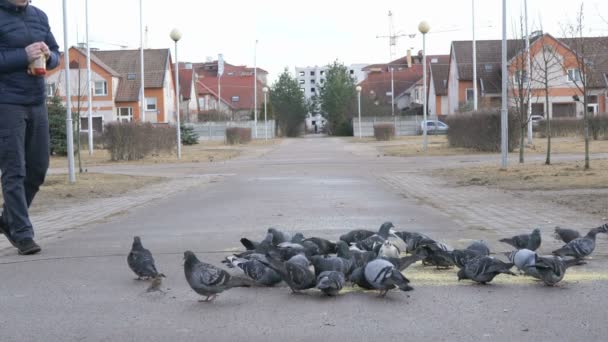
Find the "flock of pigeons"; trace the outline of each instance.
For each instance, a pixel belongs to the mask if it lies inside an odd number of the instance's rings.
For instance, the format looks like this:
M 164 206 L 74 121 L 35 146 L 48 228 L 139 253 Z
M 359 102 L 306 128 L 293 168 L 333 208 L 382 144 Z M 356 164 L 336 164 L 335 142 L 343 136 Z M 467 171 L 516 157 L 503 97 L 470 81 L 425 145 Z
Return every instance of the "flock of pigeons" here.
M 316 288 L 329 297 L 337 295 L 347 283 L 369 290 L 378 290 L 383 297 L 389 290 L 397 288 L 403 291 L 413 290 L 408 279 L 402 273 L 407 267 L 418 261 L 439 268 L 458 268 L 457 280 L 468 279 L 483 284 L 490 282 L 499 274 L 517 275 L 510 270 L 514 265 L 522 273 L 540 280 L 551 287 L 562 280 L 568 267 L 585 264 L 584 259 L 594 251 L 597 233 L 608 233 L 608 223 L 592 229 L 584 236 L 574 230 L 555 227 L 555 237 L 564 242 L 564 246 L 552 252 L 551 256 L 540 256 L 535 252 L 541 244 L 540 230 L 535 228 L 531 234 L 524 234 L 499 240 L 517 249 L 506 254 L 509 263 L 489 255 L 490 250 L 484 241 L 476 241 L 464 249 L 454 249 L 421 233 L 394 230 L 392 222 L 385 222 L 377 232 L 367 230 L 354 230 L 339 237 L 338 243 L 315 237 L 305 238 L 301 233 L 291 234 L 271 227 L 262 241 L 255 241 L 245 238 L 240 239 L 247 251 L 229 256 L 222 261 L 227 267 L 240 269 L 245 275 L 232 275 L 222 269 L 199 260 L 192 251 L 184 252 L 184 269 L 187 282 L 195 292 L 206 298 L 201 301 L 212 301 L 220 293 L 234 287 L 273 286 L 283 281 L 295 292 Z M 140 279 L 152 280 L 147 291 L 161 291 L 163 274 L 157 271 L 151 252 L 143 247 L 139 237 L 135 237 L 127 261 L 130 268 Z

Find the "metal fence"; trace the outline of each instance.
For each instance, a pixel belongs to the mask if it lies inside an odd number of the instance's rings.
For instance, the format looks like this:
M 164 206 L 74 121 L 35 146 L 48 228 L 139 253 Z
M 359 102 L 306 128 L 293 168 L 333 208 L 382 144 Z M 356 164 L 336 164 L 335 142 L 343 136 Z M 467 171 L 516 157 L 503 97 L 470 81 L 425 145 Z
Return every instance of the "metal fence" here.
M 420 129 L 420 126 L 423 116 L 390 116 L 386 117 L 361 117 L 361 135 L 364 137 L 369 137 L 374 136 L 374 124 L 384 123 L 393 124 L 395 127 L 395 136 L 402 136 L 417 135 Z M 353 120 L 353 136 L 359 136 L 359 121 L 357 116 Z M 435 118 L 427 117 L 430 119 L 437 119 Z
M 193 127 L 195 132 L 199 135 L 199 140 L 224 140 L 226 128 L 233 127 L 252 128 L 252 139 L 264 139 L 267 137 L 270 139 L 275 137 L 275 124 L 274 120 L 268 120 L 265 126 L 265 121 L 257 121 L 257 137 L 254 121 L 220 121 L 200 123 L 189 123 L 188 125 Z

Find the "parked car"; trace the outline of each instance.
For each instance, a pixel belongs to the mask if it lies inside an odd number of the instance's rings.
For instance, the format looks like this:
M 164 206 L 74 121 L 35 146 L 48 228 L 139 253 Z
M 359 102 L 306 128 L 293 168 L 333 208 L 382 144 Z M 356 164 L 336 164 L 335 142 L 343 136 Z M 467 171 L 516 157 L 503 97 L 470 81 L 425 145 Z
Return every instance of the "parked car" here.
M 449 126 L 446 124 L 438 120 L 425 120 L 427 121 L 422 121 L 419 128 L 419 134 L 423 134 L 424 126 L 426 122 L 427 128 L 427 134 L 431 135 L 432 134 L 447 134 L 447 133 Z
M 540 122 L 545 120 L 544 116 L 540 115 L 532 115 L 531 114 L 530 119 L 532 123 L 532 127 L 534 128 L 537 128 Z

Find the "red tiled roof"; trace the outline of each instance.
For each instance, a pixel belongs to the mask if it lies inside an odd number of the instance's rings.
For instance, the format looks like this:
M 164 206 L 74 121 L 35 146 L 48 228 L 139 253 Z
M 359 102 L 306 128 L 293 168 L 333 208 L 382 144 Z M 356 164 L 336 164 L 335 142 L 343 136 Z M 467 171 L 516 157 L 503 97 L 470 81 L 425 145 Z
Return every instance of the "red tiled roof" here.
M 254 78 L 252 74 L 251 76 L 233 77 L 221 77 L 221 95 L 222 101 L 230 106 L 233 110 L 253 110 L 254 106 Z M 218 77 L 200 77 L 197 86 L 198 94 L 204 95 L 209 94 L 217 98 L 218 88 Z M 264 85 L 258 79 L 257 83 L 258 107 L 263 105 L 263 96 L 262 89 Z M 238 96 L 239 101 L 232 101 L 234 96 Z
M 385 95 L 391 91 L 391 76 L 390 72 L 381 72 L 379 73 L 370 73 L 367 78 L 359 84 L 362 88 L 362 95 L 369 96 L 372 90 L 374 93 L 380 103 L 390 103 L 391 97 Z M 423 73 L 422 65 L 416 64 L 410 68 L 403 70 L 394 71 L 393 75 L 393 79 L 395 96 L 402 93 L 421 80 Z

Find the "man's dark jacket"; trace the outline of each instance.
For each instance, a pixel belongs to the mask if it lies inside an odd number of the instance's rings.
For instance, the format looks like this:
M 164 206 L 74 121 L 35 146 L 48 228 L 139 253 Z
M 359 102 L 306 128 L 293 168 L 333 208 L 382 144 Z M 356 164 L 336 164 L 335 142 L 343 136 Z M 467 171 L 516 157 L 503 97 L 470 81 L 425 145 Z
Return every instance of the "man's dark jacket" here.
M 28 75 L 27 71 L 29 63 L 25 47 L 33 43 L 41 41 L 45 42 L 51 51 L 50 57 L 47 61 L 47 69 L 52 69 L 57 66 L 60 58 L 58 45 L 51 32 L 46 14 L 38 8 L 30 5 L 19 7 L 5 0 L 0 0 L 0 104 L 36 105 L 44 103 L 46 98 L 46 87 L 44 77 Z

